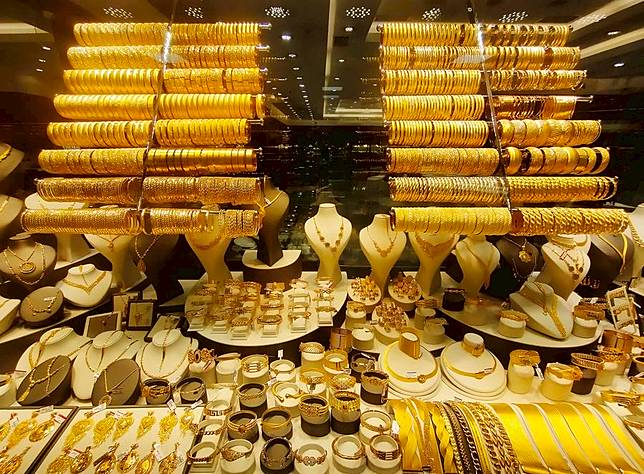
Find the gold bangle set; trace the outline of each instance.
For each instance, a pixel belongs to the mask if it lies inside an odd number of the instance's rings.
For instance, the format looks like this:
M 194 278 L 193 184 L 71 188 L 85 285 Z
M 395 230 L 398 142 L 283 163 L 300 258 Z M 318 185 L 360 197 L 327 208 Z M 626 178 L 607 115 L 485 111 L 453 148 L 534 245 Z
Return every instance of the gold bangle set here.
M 483 52 L 476 46 L 380 46 L 380 62 L 382 67 L 386 69 L 456 69 L 479 70 L 485 63 L 485 69 L 540 70 L 572 69 L 577 65 L 580 59 L 580 49 L 576 47 L 524 46 L 493 46 L 485 47 Z
M 392 173 L 399 173 L 445 175 L 479 175 L 484 176 L 494 174 L 500 164 L 498 151 L 493 148 L 415 148 L 389 147 L 388 152 L 388 163 L 387 172 Z
M 493 70 L 488 72 L 491 88 L 495 91 L 523 91 L 577 89 L 581 86 L 586 77 L 586 70 Z
M 163 44 L 165 35 L 168 29 L 167 23 L 79 23 L 74 25 L 73 33 L 77 42 L 83 46 L 136 45 L 152 45 Z M 171 26 L 172 44 L 212 44 L 251 45 L 258 44 L 260 40 L 260 29 L 258 23 L 227 23 L 220 22 L 207 24 L 191 23 L 173 23 Z
M 172 119 L 185 118 L 206 118 L 210 119 L 221 118 L 261 118 L 265 116 L 265 99 L 263 95 L 237 94 L 163 94 L 158 97 L 158 118 Z M 155 103 L 157 96 L 153 94 L 135 94 L 81 95 L 58 94 L 54 99 L 54 105 L 59 114 L 66 118 L 77 120 L 151 120 L 155 114 Z
M 401 120 L 390 122 L 389 131 L 389 145 L 396 145 L 440 147 L 481 147 L 486 143 L 489 133 L 489 127 L 486 121 L 423 121 Z
M 189 175 L 194 176 L 252 172 L 257 170 L 257 150 L 240 148 L 196 149 L 149 149 L 144 165 L 145 148 L 118 148 L 116 149 L 80 149 L 42 150 L 38 157 L 39 166 L 45 171 L 52 174 L 92 175 L 143 175 L 144 171 L 149 175 Z
M 480 95 L 428 95 L 424 96 L 384 96 L 382 101 L 385 120 L 399 120 L 403 119 L 414 120 L 475 120 L 480 119 L 484 112 L 485 106 L 484 96 Z
M 493 105 L 497 119 L 555 119 L 566 120 L 571 118 L 574 112 L 577 101 L 577 96 L 519 96 L 504 95 L 493 97 Z
M 391 212 L 392 228 L 398 232 L 433 233 L 443 232 L 460 235 L 502 235 L 510 233 L 520 235 L 585 234 L 622 233 L 629 223 L 628 215 L 621 209 L 582 209 L 555 207 L 551 208 L 516 208 L 511 211 L 506 208 L 497 207 L 481 208 L 447 207 L 412 207 L 408 208 L 392 208 Z
M 502 119 L 498 121 L 501 146 L 511 145 L 520 147 L 531 146 L 573 146 L 589 144 L 595 141 L 601 133 L 601 122 L 597 120 L 533 120 L 529 119 L 521 120 L 511 120 Z
M 389 187 L 392 200 L 396 201 L 417 202 L 460 203 L 493 206 L 501 206 L 505 201 L 505 196 L 509 196 L 512 202 L 523 203 L 585 201 L 607 200 L 614 196 L 617 189 L 617 178 L 601 177 L 500 177 L 493 176 L 483 177 L 476 176 L 467 178 L 448 176 L 444 177 L 394 177 L 389 180 Z
M 90 234 L 101 234 L 114 235 L 118 234 L 135 235 L 142 233 L 153 235 L 178 234 L 219 231 L 224 237 L 233 238 L 243 236 L 256 235 L 262 221 L 258 212 L 250 210 L 236 210 L 214 211 L 191 209 L 158 208 L 139 210 L 132 208 L 108 208 L 106 209 L 93 209 L 25 210 L 21 216 L 21 224 L 25 231 L 35 233 Z
M 106 147 L 110 148 L 129 147 L 145 147 L 149 141 L 150 131 L 153 125 L 156 139 L 160 145 L 165 147 L 192 146 L 246 145 L 250 139 L 250 126 L 246 119 L 177 119 L 171 120 L 163 119 L 155 122 L 151 120 L 127 121 L 81 122 L 53 122 L 48 125 L 47 131 L 49 139 L 56 145 L 64 147 Z
M 567 147 L 530 147 L 520 150 L 508 146 L 507 150 L 520 154 L 520 167 L 516 174 L 532 175 L 543 175 L 564 174 L 583 175 L 588 174 L 595 175 L 605 171 L 610 161 L 609 149 L 601 147 L 581 147 L 577 148 Z M 506 174 L 515 174 L 509 172 Z
M 385 70 L 381 70 L 381 79 L 383 86 L 383 94 L 388 95 L 415 95 L 438 94 L 474 94 L 479 90 L 481 82 L 481 72 L 466 70 Z
M 97 46 L 93 47 L 77 46 L 70 47 L 67 52 L 68 60 L 74 69 L 91 69 L 148 68 L 158 68 L 162 63 L 162 45 L 127 46 Z M 193 46 L 179 46 L 170 46 L 169 56 L 173 59 L 167 63 L 170 68 L 239 68 L 256 67 L 258 60 L 258 50 L 256 46 L 203 45 Z
M 477 46 L 477 26 L 467 23 L 401 22 L 387 22 L 380 25 L 381 39 L 381 44 L 387 46 L 449 45 Z M 480 24 L 484 45 L 512 45 L 535 46 L 541 45 L 562 46 L 566 44 L 571 29 L 565 24 L 524 24 L 503 23 L 499 24 Z
M 164 74 L 163 86 L 167 93 L 247 93 L 254 94 L 261 93 L 263 88 L 263 77 L 259 68 L 232 68 L 228 69 L 212 68 L 206 68 L 183 69 L 167 69 Z M 65 70 L 63 76 L 66 88 L 71 92 L 77 94 L 152 94 L 159 93 L 161 69 L 91 69 L 89 70 Z
M 263 194 L 260 180 L 256 178 L 228 177 L 149 177 L 144 179 L 139 177 L 116 177 L 112 178 L 46 178 L 37 181 L 37 192 L 44 200 L 52 201 L 98 203 L 109 204 L 136 204 L 141 195 L 146 202 L 157 204 L 161 203 L 190 202 L 206 204 L 222 203 L 241 204 L 252 204 L 261 202 Z

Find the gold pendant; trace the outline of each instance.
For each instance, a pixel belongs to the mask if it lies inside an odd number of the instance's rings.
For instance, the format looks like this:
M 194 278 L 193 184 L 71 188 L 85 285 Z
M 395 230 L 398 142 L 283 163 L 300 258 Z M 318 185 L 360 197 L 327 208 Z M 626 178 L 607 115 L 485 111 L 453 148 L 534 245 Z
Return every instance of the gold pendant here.
M 117 465 L 118 471 L 122 473 L 126 473 L 130 471 L 135 467 L 139 460 L 139 456 L 136 450 L 138 448 L 138 444 L 134 444 L 127 453 L 120 460 Z
M 182 415 L 180 419 L 180 427 L 182 432 L 184 433 L 190 430 L 191 424 L 193 420 L 194 416 L 192 409 L 188 408 L 187 408 Z
M 30 448 L 28 447 L 23 450 L 19 455 L 14 456 L 0 466 L 2 474 L 13 474 L 17 472 L 21 465 L 23 461 L 24 456 Z
M 149 474 L 153 468 L 155 463 L 155 459 L 154 455 L 152 451 L 139 461 L 137 465 L 135 470 L 135 474 Z
M 86 418 L 75 423 L 72 427 L 65 441 L 64 448 L 71 448 L 82 439 L 85 435 L 91 428 L 95 422 L 90 418 L 92 414 L 90 411 L 89 415 L 86 415 Z
M 523 248 L 523 249 L 519 251 L 518 256 L 520 261 L 527 263 L 531 262 L 533 259 L 533 254 L 528 251 Z
M 29 436 L 29 440 L 32 442 L 36 442 L 40 441 L 49 435 L 53 430 L 55 426 L 54 415 L 53 413 L 49 419 L 41 423 L 33 430 Z
M 134 420 L 132 412 L 128 412 L 125 416 L 121 417 L 116 424 L 116 429 L 113 436 L 113 441 L 116 441 L 126 433 L 132 425 Z
M 143 259 L 139 259 L 138 263 L 137 264 L 137 268 L 141 273 L 145 273 L 146 267 L 145 263 Z
M 179 445 L 179 443 L 175 443 L 175 447 L 174 451 L 160 461 L 159 468 L 158 467 L 159 474 L 170 474 L 174 472 L 178 466 L 178 457 L 176 452 Z
M 10 449 L 20 443 L 37 425 L 37 412 L 34 412 L 31 418 L 24 420 L 17 424 L 14 430 L 11 434 L 7 443 L 7 447 Z
M 79 474 L 85 471 L 89 466 L 92 460 L 91 447 L 87 446 L 85 450 L 81 453 L 73 460 L 69 469 L 72 474 Z
M 159 439 L 162 443 L 167 442 L 173 430 L 177 424 L 178 420 L 177 416 L 173 410 L 160 421 Z
M 94 463 L 95 467 L 94 474 L 108 474 L 112 472 L 116 464 L 116 457 L 115 452 L 119 445 L 117 442 L 116 444 L 109 448 L 108 452 L 104 454 Z
M 141 438 L 147 434 L 151 429 L 155 423 L 156 419 L 153 412 L 149 411 L 146 416 L 142 418 L 139 424 L 137 431 L 137 440 Z
M 109 434 L 116 424 L 116 420 L 112 412 L 108 412 L 106 416 L 101 421 L 97 422 L 94 428 L 93 438 L 94 446 L 96 447 L 101 445 L 107 438 Z
M 65 448 L 62 454 L 55 458 L 49 465 L 47 469 L 47 474 L 64 474 L 69 469 L 71 461 L 71 457 L 69 456 L 70 448 Z
M 0 441 L 2 441 L 6 438 L 10 431 L 11 427 L 11 424 L 12 420 L 18 415 L 15 413 L 11 413 L 10 418 L 6 421 L 0 426 Z

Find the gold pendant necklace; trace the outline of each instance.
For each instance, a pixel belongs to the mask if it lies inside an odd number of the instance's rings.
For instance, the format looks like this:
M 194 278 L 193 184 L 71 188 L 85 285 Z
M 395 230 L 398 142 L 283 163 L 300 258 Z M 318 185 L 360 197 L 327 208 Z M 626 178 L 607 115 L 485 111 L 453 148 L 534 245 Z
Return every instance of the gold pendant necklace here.
M 42 244 L 36 243 L 33 248 L 30 254 L 27 258 L 23 258 L 16 254 L 9 246 L 4 251 L 9 253 L 18 260 L 21 262 L 18 267 L 19 273 L 27 275 L 33 273 L 37 268 L 35 263 L 30 260 L 34 255 L 36 251 L 39 247 L 38 246 L 42 247 Z M 6 254 L 4 259 L 7 259 Z
M 341 218 L 341 224 L 339 230 L 338 236 L 333 244 L 324 237 L 318 226 L 316 219 L 314 215 L 313 221 L 316 233 L 320 241 L 323 245 L 334 253 L 336 253 L 342 241 L 344 230 L 344 218 Z
M 96 460 L 94 464 L 95 468 L 94 474 L 108 474 L 112 472 L 116 464 L 117 459 L 115 453 L 116 449 L 118 449 L 119 443 L 117 443 L 110 447 L 106 453 Z
M 135 474 L 147 474 L 151 473 L 155 464 L 154 447 L 149 453 L 139 461 L 137 465 L 135 470 Z
M 11 429 L 11 423 L 13 420 L 17 415 L 15 412 L 11 413 L 9 419 L 3 423 L 0 427 L 0 441 L 2 441 L 6 438 L 9 433 Z
M 146 415 L 141 420 L 138 427 L 137 432 L 137 440 L 141 438 L 147 434 L 151 429 L 155 423 L 156 419 L 153 411 L 148 411 Z
M 160 421 L 159 438 L 162 443 L 167 442 L 171 434 L 178 422 L 178 417 L 174 411 L 171 411 Z
M 521 245 L 511 239 L 507 237 L 503 239 L 510 243 L 519 248 L 518 256 L 520 261 L 524 263 L 528 263 L 533 261 L 534 257 L 532 253 L 527 247 L 528 242 L 526 237 Z
M 376 250 L 382 258 L 386 258 L 392 250 L 397 239 L 398 235 L 395 233 L 393 240 L 389 236 L 389 232 L 387 229 L 387 238 L 390 244 L 384 249 L 381 248 L 371 235 L 369 226 L 367 228 L 367 233 L 370 239 Z
M 484 262 L 482 258 L 477 255 L 472 248 L 467 240 L 463 240 L 464 244 L 470 253 L 479 264 L 480 264 L 486 275 L 486 278 L 484 282 L 484 286 L 486 289 L 489 287 L 491 275 L 491 271 L 490 267 L 492 263 L 494 257 L 494 253 L 491 253 L 490 260 L 488 263 Z
M 188 431 L 189 431 L 194 417 L 194 414 L 191 408 L 186 408 L 180 419 L 180 428 L 183 434 L 184 433 Z
M 30 433 L 29 438 L 30 442 L 36 442 L 40 441 L 46 437 L 54 430 L 55 424 L 54 417 L 55 419 L 55 414 L 51 414 L 50 419 L 47 420 L 41 423 Z
M 38 415 L 37 412 L 33 412 L 31 418 L 22 421 L 17 424 L 9 437 L 7 444 L 7 448 L 11 449 L 22 441 L 37 425 L 37 419 Z
M 72 448 L 65 448 L 62 453 L 51 462 L 47 468 L 47 474 L 62 474 L 66 473 L 69 469 L 71 464 L 72 458 L 68 455 Z
M 416 240 L 421 247 L 423 251 L 423 253 L 430 257 L 434 257 L 439 254 L 443 252 L 447 249 L 453 247 L 455 238 L 451 238 L 444 242 L 437 244 L 433 244 L 428 241 L 423 239 L 420 234 L 416 233 L 415 236 Z
M 24 455 L 25 455 L 31 447 L 27 447 L 19 454 L 11 458 L 5 462 L 0 465 L 0 471 L 3 474 L 12 474 L 16 473 L 22 464 Z
M 112 412 L 108 412 L 104 418 L 96 423 L 94 427 L 93 439 L 94 447 L 100 446 L 107 438 L 109 434 L 114 427 L 116 423 L 116 419 Z
M 563 250 L 562 248 L 562 252 L 558 254 L 554 252 L 558 257 L 567 267 L 572 276 L 575 281 L 580 278 L 584 268 L 583 261 L 583 257 L 576 255 L 572 255 L 569 253 L 571 249 Z
M 536 305 L 541 308 L 542 312 L 546 315 L 550 317 L 558 331 L 562 337 L 566 337 L 566 332 L 560 319 L 558 313 L 558 304 L 556 296 L 552 294 L 552 301 L 549 307 L 547 307 L 547 296 L 545 291 L 540 284 L 535 282 L 535 285 L 540 292 L 543 298 L 542 303 L 533 297 L 529 291 L 520 294 Z
M 94 282 L 88 283 L 86 279 L 84 274 L 80 274 L 84 282 L 84 285 L 79 283 L 74 282 L 65 277 L 62 282 L 68 285 L 76 288 L 81 289 L 89 295 L 93 289 L 104 279 L 107 273 L 105 272 L 100 272 L 100 274 Z
M 83 472 L 88 468 L 92 461 L 91 446 L 87 446 L 85 450 L 78 455 L 72 462 L 69 468 L 72 474 L 79 474 Z
M 177 448 L 178 450 L 179 443 L 175 443 L 174 451 L 160 461 L 159 468 L 158 467 L 159 474 L 170 474 L 174 472 L 178 466 L 179 462 L 178 461 Z
M 72 427 L 65 441 L 64 449 L 73 448 L 85 435 L 93 426 L 94 422 L 91 418 L 93 414 L 91 411 L 85 414 L 85 419 L 76 422 Z
M 10 272 L 17 280 L 26 285 L 30 286 L 34 286 L 41 282 L 45 276 L 46 263 L 44 246 L 38 242 L 29 258 L 24 260 L 7 247 L 2 253 L 6 264 Z M 23 279 L 21 275 L 27 275 L 35 272 L 37 268 L 35 263 L 30 261 L 24 261 L 30 259 L 38 248 L 41 250 L 42 270 L 39 277 L 34 281 L 28 281 Z M 17 270 L 15 270 L 7 256 L 8 252 L 7 251 L 11 252 L 14 256 L 23 262 Z
M 118 235 L 111 239 L 104 237 L 100 235 L 94 235 L 101 240 L 102 240 L 107 243 L 108 248 L 111 250 L 114 248 L 114 243 L 117 239 L 121 237 L 121 235 Z
M 134 247 L 135 253 L 138 259 L 137 267 L 139 271 L 143 273 L 146 271 L 146 267 L 144 259 L 160 237 L 155 235 L 151 243 L 144 252 L 141 253 L 138 248 L 138 243 L 139 235 L 136 235 L 134 242 Z
M 139 456 L 137 451 L 138 447 L 138 444 L 134 444 L 126 454 L 118 461 L 117 468 L 120 473 L 126 473 L 134 469 L 139 460 Z
M 126 434 L 129 429 L 132 425 L 134 421 L 132 412 L 128 412 L 125 416 L 121 417 L 116 424 L 116 429 L 113 435 L 113 441 L 117 441 L 120 438 L 125 434 Z

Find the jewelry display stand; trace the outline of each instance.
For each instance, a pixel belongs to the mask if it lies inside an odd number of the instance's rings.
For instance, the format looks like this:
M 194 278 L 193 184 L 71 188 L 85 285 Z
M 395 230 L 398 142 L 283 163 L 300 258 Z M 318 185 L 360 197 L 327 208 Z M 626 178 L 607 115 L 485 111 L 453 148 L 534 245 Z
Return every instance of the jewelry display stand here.
M 507 383 L 505 370 L 503 366 L 493 353 L 485 349 L 483 338 L 477 334 L 469 333 L 464 335 L 463 340 L 452 344 L 443 349 L 440 359 L 440 364 L 442 372 L 454 388 L 478 399 L 492 399 L 498 397 L 505 389 Z
M 43 333 L 37 342 L 29 346 L 21 356 L 16 366 L 16 371 L 20 371 L 24 372 L 23 377 L 39 364 L 46 360 L 59 355 L 63 355 L 69 358 L 73 361 L 79 353 L 90 340 L 86 337 L 77 335 L 72 328 L 69 327 L 53 328 Z
M 98 270 L 92 263 L 75 267 L 69 269 L 65 278 L 57 283 L 56 285 L 63 293 L 66 300 L 75 305 L 81 307 L 94 307 L 106 299 L 112 287 L 113 277 L 113 272 Z
M 232 239 L 223 237 L 220 230 L 212 232 L 190 233 L 185 235 L 186 240 L 206 271 L 206 282 L 223 281 L 231 278 L 231 274 L 224 260 L 225 254 Z
M 179 239 L 179 235 L 166 235 L 158 236 L 139 234 L 134 238 L 130 252 L 131 259 L 135 262 L 139 271 L 149 276 L 153 274 L 157 274 L 163 269 L 163 265 L 169 257 L 176 246 Z
M 85 239 L 112 264 L 112 282 L 116 288 L 123 291 L 135 287 L 145 279 L 145 275 L 140 272 L 134 263 L 130 255 L 130 249 L 133 244 L 134 236 L 126 235 L 95 235 L 85 234 Z
M 415 233 L 408 233 L 409 241 L 417 256 L 420 262 L 420 266 L 416 276 L 416 281 L 419 283 L 423 297 L 427 297 L 440 289 L 441 280 L 440 275 L 440 266 L 450 253 L 458 241 L 459 236 L 446 233 L 431 234 Z
M 274 266 L 283 257 L 281 245 L 279 241 L 279 233 L 286 216 L 289 206 L 290 199 L 287 193 L 275 187 L 269 177 L 264 177 L 263 190 L 265 202 L 263 207 L 264 215 L 262 221 L 262 226 L 258 234 L 259 238 L 257 253 L 257 259 L 261 262 L 270 267 Z
M 335 204 L 325 203 L 319 206 L 317 214 L 305 222 L 304 230 L 309 244 L 320 260 L 317 276 L 321 278 L 329 278 L 337 285 L 342 279 L 339 263 L 340 256 L 348 244 L 352 229 L 352 222 L 338 214 Z
M 488 242 L 483 235 L 470 235 L 456 244 L 454 253 L 461 268 L 464 276 L 458 286 L 464 289 L 468 298 L 475 300 L 479 300 L 481 287 L 489 287 L 490 276 L 494 270 L 499 264 L 500 254 L 494 245 Z
M 495 247 L 499 250 L 500 254 L 499 266 L 494 270 L 490 278 L 490 283 L 489 287 L 483 290 L 485 294 L 502 299 L 507 299 L 511 293 L 518 291 L 522 285 L 538 268 L 540 257 L 538 248 L 531 244 L 526 237 L 506 235 L 499 239 L 494 243 Z
M 640 294 L 644 294 L 644 279 L 643 275 L 644 269 L 644 242 L 641 236 L 644 236 L 644 203 L 640 203 L 630 215 L 631 226 L 625 232 L 627 236 L 630 236 L 634 244 L 634 251 L 629 275 L 632 279 L 631 288 L 636 290 Z
M 136 355 L 136 361 L 142 372 L 142 380 L 146 380 L 152 378 L 159 379 L 165 379 L 173 383 L 178 382 L 188 370 L 189 363 L 188 356 L 188 352 L 198 348 L 198 341 L 190 338 L 184 337 L 178 329 L 160 331 L 154 335 L 152 342 L 145 345 Z
M 632 261 L 634 253 L 634 243 L 623 234 L 602 234 L 589 236 L 590 240 L 590 245 L 588 256 L 591 262 L 589 270 L 575 291 L 585 297 L 602 297 L 610 289 L 614 281 L 622 279 L 626 271 L 627 263 Z M 629 280 L 628 276 L 625 281 Z
M 96 336 L 86 348 L 80 351 L 72 366 L 72 389 L 75 396 L 81 400 L 89 400 L 92 394 L 92 386 L 102 371 L 114 361 L 122 359 L 132 359 L 136 354 L 144 342 L 132 339 L 121 331 L 106 331 Z
M 24 298 L 20 307 L 20 316 L 26 326 L 36 328 L 50 325 L 62 319 L 64 312 L 63 304 L 64 300 L 63 293 L 58 288 L 47 286 L 38 289 L 28 295 Z
M 543 245 L 541 250 L 545 263 L 541 271 L 537 276 L 535 281 L 546 284 L 553 288 L 555 292 L 565 300 L 567 300 L 586 275 L 590 267 L 590 259 L 587 255 L 589 240 L 587 235 L 581 246 L 574 236 L 559 235 L 548 237 L 549 242 Z
M 391 270 L 400 257 L 405 248 L 407 241 L 406 233 L 396 232 L 392 231 L 390 217 L 388 214 L 375 214 L 371 224 L 360 231 L 359 236 L 360 246 L 363 253 L 369 262 L 371 267 L 371 276 L 383 293 L 387 284 Z
M 574 321 L 573 315 L 565 300 L 555 293 L 551 286 L 535 281 L 524 284 L 520 291 L 510 295 L 510 303 L 512 308 L 527 314 L 529 318 L 526 325 L 534 330 L 558 339 L 566 339 L 572 332 Z
M 0 183 L 4 181 L 18 166 L 22 161 L 24 157 L 24 153 L 21 151 L 16 149 L 5 143 L 1 143 L 0 146 L 0 156 L 4 157 L 0 161 Z
M 90 255 L 92 251 L 81 235 L 75 234 L 55 233 L 57 245 L 56 249 L 57 255 L 57 265 L 64 264 L 82 259 Z M 65 202 L 47 201 L 43 199 L 36 193 L 28 196 L 25 200 L 25 208 L 30 209 L 71 210 L 88 208 L 88 204 L 77 202 Z
M 4 333 L 10 328 L 14 321 L 18 312 L 21 302 L 19 299 L 8 299 L 0 296 L 0 334 Z
M 289 249 L 281 251 L 282 257 L 272 265 L 265 264 L 258 256 L 258 250 L 251 250 L 245 251 L 242 257 L 243 276 L 244 280 L 257 282 L 264 286 L 268 283 L 275 282 L 281 282 L 287 284 L 292 280 L 300 278 L 302 274 L 301 250 L 297 249 Z
M 0 243 L 5 241 L 6 237 L 22 230 L 19 220 L 20 215 L 24 209 L 24 204 L 21 200 L 11 196 L 4 195 L 0 195 Z
M 40 243 L 33 240 L 31 234 L 25 233 L 21 233 L 10 238 L 7 248 L 0 254 L 0 273 L 23 288 L 30 291 L 44 285 L 53 271 L 56 260 L 56 251 L 52 247 Z

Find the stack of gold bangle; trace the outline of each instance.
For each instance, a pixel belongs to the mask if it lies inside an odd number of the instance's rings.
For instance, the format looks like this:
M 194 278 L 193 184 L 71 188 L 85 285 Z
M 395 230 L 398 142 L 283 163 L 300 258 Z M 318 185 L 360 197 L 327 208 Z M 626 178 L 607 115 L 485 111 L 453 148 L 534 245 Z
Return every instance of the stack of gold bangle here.
M 512 149 L 520 153 L 521 165 L 518 173 L 527 175 L 546 174 L 570 174 L 579 175 L 590 174 L 595 175 L 604 171 L 608 165 L 610 160 L 609 149 L 600 147 L 581 147 L 577 148 L 567 147 L 528 147 L 522 150 Z
M 168 119 L 179 118 L 260 118 L 265 116 L 264 95 L 236 94 L 161 94 L 159 98 L 159 117 Z M 148 120 L 153 118 L 155 112 L 154 108 L 156 96 L 152 94 L 118 94 L 96 95 L 79 95 L 59 94 L 54 99 L 54 105 L 59 114 L 66 118 L 77 120 Z
M 70 63 L 74 69 L 89 69 L 150 68 L 158 68 L 161 63 L 162 46 L 100 46 L 92 47 L 76 46 L 68 48 L 67 55 Z M 203 68 L 237 68 L 256 67 L 258 59 L 258 50 L 256 46 L 201 45 L 197 46 L 171 46 L 170 51 L 173 60 L 168 63 L 169 67 L 184 68 L 198 67 Z
M 163 45 L 168 23 L 77 23 L 73 30 L 76 41 L 83 46 L 135 45 Z M 253 45 L 260 42 L 260 29 L 258 23 L 227 23 L 219 22 L 206 24 L 192 23 L 173 23 L 170 28 L 173 44 L 212 44 Z
M 387 95 L 415 95 L 438 94 L 475 94 L 479 89 L 481 82 L 481 72 L 466 70 L 389 70 L 383 69 L 381 78 L 383 86 L 383 93 Z
M 589 201 L 609 199 L 615 195 L 617 188 L 617 178 L 601 177 L 490 177 L 395 177 L 388 180 L 392 201 L 419 202 L 462 203 L 495 206 L 503 205 L 507 194 L 514 203 Z
M 565 70 L 574 68 L 580 60 L 580 51 L 578 47 L 493 46 L 485 47 L 483 53 L 477 46 L 380 46 L 380 65 L 386 69 L 465 69 L 476 70 L 481 69 L 484 61 L 486 69 L 511 70 L 541 70 L 558 69 Z
M 429 208 L 391 208 L 392 227 L 399 232 L 433 233 L 444 232 L 461 235 L 481 234 L 486 235 L 501 235 L 509 233 L 520 235 L 587 234 L 620 233 L 627 228 L 629 220 L 627 214 L 620 209 L 540 208 L 516 208 L 511 211 L 506 208 L 456 208 L 427 207 Z
M 406 120 L 404 121 L 391 121 L 389 129 L 389 145 L 396 145 L 440 147 L 480 147 L 485 144 L 488 138 L 489 130 L 488 124 L 483 121 L 416 121 Z
M 332 409 L 342 412 L 353 412 L 360 411 L 360 396 L 356 392 L 344 390 L 339 390 L 331 393 L 329 400 L 329 404 Z
M 149 149 L 144 167 L 145 148 L 118 148 L 116 149 L 80 149 L 42 150 L 38 157 L 39 164 L 46 172 L 54 174 L 95 175 L 119 176 L 126 175 L 143 175 L 144 169 L 148 175 L 189 175 L 193 176 L 249 172 L 257 171 L 257 155 L 255 149 L 233 148 L 203 149 Z
M 219 232 L 224 238 L 232 238 L 257 235 L 261 224 L 261 218 L 258 212 L 250 210 L 234 210 L 216 211 L 193 209 L 152 208 L 142 210 L 142 227 L 145 233 L 156 235 L 170 234 L 179 235 L 194 232 Z
M 169 93 L 247 93 L 254 94 L 261 93 L 263 88 L 262 74 L 259 68 L 229 68 L 225 69 L 215 68 L 210 69 L 202 68 L 187 69 L 180 68 L 165 70 L 163 85 L 165 90 Z M 71 92 L 77 94 L 151 94 L 159 92 L 161 69 L 91 69 L 89 70 L 65 70 L 63 76 L 66 88 Z
M 383 96 L 383 112 L 386 120 L 398 120 L 402 119 L 421 120 L 476 120 L 482 117 L 485 107 L 484 95 L 427 95 L 425 96 Z
M 381 37 L 381 44 L 386 46 L 429 45 L 455 45 L 474 46 L 478 45 L 477 32 L 475 25 L 464 23 L 407 22 L 406 22 L 387 22 L 380 25 Z M 480 24 L 484 45 L 519 45 L 532 46 L 539 45 L 562 46 L 566 44 L 571 28 L 566 24 L 524 24 L 503 23 L 499 24 Z
M 494 174 L 500 163 L 498 150 L 491 148 L 411 148 L 393 147 L 388 149 L 388 173 L 404 173 L 442 175 L 475 175 L 484 176 Z
M 495 91 L 523 91 L 577 89 L 581 86 L 586 77 L 586 70 L 493 70 L 489 72 L 490 87 Z
M 504 146 L 571 146 L 589 144 L 595 141 L 601 133 L 601 122 L 596 120 L 556 120 L 552 119 L 544 120 L 510 120 L 500 119 L 499 124 L 500 143 Z
M 500 96 L 494 96 L 492 101 L 497 119 L 570 119 L 574 112 L 577 101 L 577 96 L 519 96 L 504 95 Z
M 40 197 L 47 201 L 80 202 L 110 204 L 132 204 L 137 202 L 141 193 L 143 179 L 139 177 L 116 177 L 114 178 L 45 178 L 37 181 L 37 191 Z
M 315 395 L 305 395 L 300 398 L 299 405 L 299 409 L 302 414 L 310 418 L 314 418 L 323 417 L 327 416 L 329 412 L 329 405 L 327 401 L 323 398 L 319 396 Z

